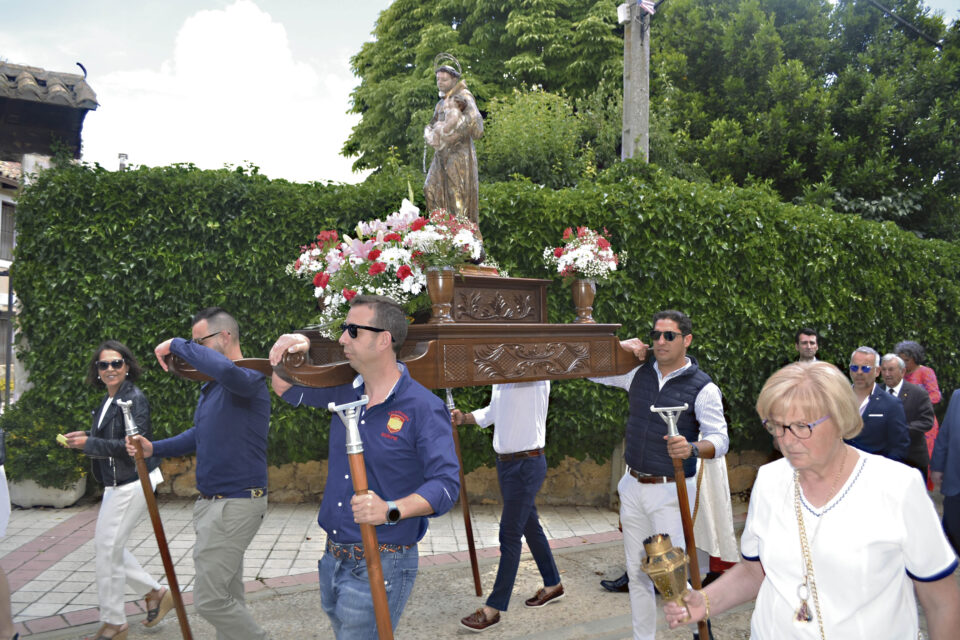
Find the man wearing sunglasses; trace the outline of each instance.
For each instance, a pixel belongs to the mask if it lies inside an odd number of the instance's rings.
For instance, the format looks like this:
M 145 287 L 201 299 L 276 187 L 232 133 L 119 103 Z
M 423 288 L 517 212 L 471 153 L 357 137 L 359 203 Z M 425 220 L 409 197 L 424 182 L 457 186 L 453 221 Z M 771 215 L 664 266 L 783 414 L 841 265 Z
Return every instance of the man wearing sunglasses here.
M 198 312 L 192 320 L 192 341 L 174 337 L 155 347 L 155 354 L 162 368 L 167 371 L 166 357 L 169 353 L 181 357 L 197 370 L 214 379 L 203 385 L 194 415 L 194 426 L 179 435 L 152 443 L 139 436 L 145 456 L 174 457 L 196 453 L 196 486 L 201 495 L 194 506 L 194 527 L 196 535 L 193 557 L 195 566 L 194 603 L 197 612 L 216 628 L 218 640 L 261 640 L 269 637 L 257 624 L 246 607 L 242 580 L 244 552 L 259 528 L 267 508 L 267 439 L 270 417 L 270 397 L 262 373 L 236 366 L 232 361 L 243 358 L 239 340 L 239 328 L 235 319 L 221 308 L 211 307 Z M 134 456 L 133 445 L 128 443 L 128 452 Z
M 427 531 L 427 517 L 441 515 L 451 508 L 459 493 L 459 466 L 453 442 L 450 414 L 441 399 L 414 380 L 396 358 L 407 334 L 407 320 L 401 307 L 388 297 L 359 295 L 353 299 L 339 341 L 350 364 L 359 375 L 350 383 L 332 388 L 314 388 L 292 385 L 273 374 L 272 390 L 293 406 L 306 405 L 326 409 L 329 403 L 346 404 L 368 395 L 368 403 L 359 410 L 358 425 L 363 445 L 369 492 L 363 495 L 354 495 L 346 451 L 346 429 L 338 414 L 332 414 L 329 433 L 328 476 L 317 521 L 327 534 L 326 550 L 319 563 L 320 601 L 338 639 L 376 638 L 375 621 L 359 524 L 375 524 L 392 623 L 395 629 L 414 584 L 418 566 L 418 543 Z M 310 341 L 303 335 L 287 334 L 280 337 L 270 351 L 270 363 L 279 365 L 285 353 L 306 352 Z
M 675 545 L 682 545 L 684 539 L 672 459 L 682 459 L 692 509 L 696 488 L 696 458 L 713 459 L 725 455 L 729 443 L 720 390 L 687 352 L 692 340 L 692 322 L 683 312 L 668 310 L 654 314 L 649 346 L 637 339 L 622 342 L 620 346 L 633 351 L 642 361 L 652 347 L 654 358 L 624 375 L 591 379 L 597 382 L 628 390 L 629 406 L 624 455 L 628 470 L 617 485 L 621 503 L 620 511 L 629 584 L 634 640 L 655 640 L 657 615 L 653 583 L 641 568 L 644 553 L 643 540 L 657 533 L 668 533 Z M 650 407 L 678 407 L 686 404 L 689 408 L 679 415 L 677 424 L 680 436 L 669 438 L 665 422 Z M 729 489 L 727 485 L 723 519 L 728 521 L 722 544 L 736 558 L 729 501 Z M 706 569 L 708 555 L 701 553 L 700 567 Z M 697 539 L 703 547 L 707 541 Z
M 861 450 L 884 456 L 903 463 L 908 457 L 910 438 L 903 405 L 900 399 L 884 390 L 876 381 L 880 368 L 881 358 L 877 351 L 867 346 L 860 346 L 853 352 L 850 359 L 849 370 L 855 396 L 860 404 L 860 411 L 863 422 L 863 428 L 857 436 L 847 442 Z

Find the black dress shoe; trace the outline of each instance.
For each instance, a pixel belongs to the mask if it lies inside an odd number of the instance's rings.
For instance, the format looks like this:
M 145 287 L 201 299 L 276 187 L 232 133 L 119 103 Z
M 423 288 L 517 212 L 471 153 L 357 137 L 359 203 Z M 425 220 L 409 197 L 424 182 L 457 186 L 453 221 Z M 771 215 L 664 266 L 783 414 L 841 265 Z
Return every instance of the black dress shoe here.
M 629 592 L 629 578 L 626 572 L 622 576 L 615 580 L 601 580 L 600 583 L 603 588 L 611 592 L 620 593 Z

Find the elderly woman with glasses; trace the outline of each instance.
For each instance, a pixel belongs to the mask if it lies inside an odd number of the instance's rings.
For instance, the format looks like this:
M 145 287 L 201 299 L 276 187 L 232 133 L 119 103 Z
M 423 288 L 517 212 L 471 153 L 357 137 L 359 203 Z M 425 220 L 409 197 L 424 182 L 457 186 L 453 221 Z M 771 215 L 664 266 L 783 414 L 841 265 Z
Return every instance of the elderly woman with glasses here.
M 135 464 L 126 451 L 124 415 L 116 401 L 132 401 L 131 411 L 139 433 L 149 438 L 151 434 L 149 405 L 146 397 L 134 383 L 140 375 L 140 366 L 130 350 L 120 342 L 108 339 L 95 350 L 88 367 L 87 382 L 95 387 L 106 389 L 106 395 L 92 415 L 92 425 L 90 431 L 77 431 L 65 434 L 66 446 L 81 450 L 91 458 L 93 474 L 105 487 L 95 532 L 96 570 L 101 626 L 94 638 L 98 640 L 126 640 L 129 630 L 125 613 L 125 588 L 128 583 L 138 592 L 147 592 L 145 597 L 148 616 L 143 625 L 154 626 L 173 607 L 172 594 L 142 568 L 139 562 L 125 546 L 135 525 L 143 520 L 146 510 L 146 502 Z M 148 458 L 146 462 L 153 488 L 162 481 L 158 458 Z
M 862 426 L 858 406 L 846 377 L 831 364 L 816 362 L 790 364 L 773 375 L 763 386 L 756 408 L 765 428 L 776 438 L 785 457 L 760 468 L 753 490 L 741 546 L 742 561 L 702 591 L 692 591 L 684 597 L 685 607 L 670 602 L 664 609 L 671 627 L 698 621 L 755 598 L 751 627 L 752 639 L 918 638 L 917 598 L 923 607 L 931 640 L 955 638 L 960 625 L 960 590 L 953 575 L 958 561 L 946 540 L 919 474 L 909 466 L 853 448 L 843 440 L 855 436 Z
M 904 376 L 905 381 L 923 387 L 927 392 L 933 405 L 939 404 L 942 398 L 936 375 L 932 368 L 923 364 L 925 360 L 925 348 L 917 342 L 907 340 L 896 344 L 894 351 L 904 362 L 906 372 Z M 939 424 L 935 415 L 933 427 L 924 434 L 928 450 L 928 455 L 932 458 L 934 445 L 939 431 Z M 933 490 L 933 484 L 928 479 L 927 488 Z

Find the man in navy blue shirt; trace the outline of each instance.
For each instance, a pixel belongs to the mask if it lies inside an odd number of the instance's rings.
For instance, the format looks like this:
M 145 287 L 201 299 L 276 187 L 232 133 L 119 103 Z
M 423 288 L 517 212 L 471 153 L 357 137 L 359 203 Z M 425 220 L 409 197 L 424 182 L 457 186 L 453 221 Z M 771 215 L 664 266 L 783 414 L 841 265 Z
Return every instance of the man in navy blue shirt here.
M 327 534 L 326 551 L 319 563 L 321 602 L 338 640 L 377 639 L 377 631 L 361 541 L 360 524 L 375 524 L 392 625 L 396 627 L 413 586 L 418 566 L 418 543 L 427 531 L 427 517 L 444 514 L 452 507 L 459 493 L 459 466 L 453 442 L 450 415 L 441 399 L 411 378 L 406 368 L 396 360 L 407 333 L 407 321 L 401 307 L 388 297 L 360 295 L 353 300 L 339 341 L 349 362 L 359 375 L 350 383 L 330 388 L 295 387 L 273 374 L 272 390 L 293 406 L 305 405 L 327 409 L 328 403 L 345 404 L 367 394 L 369 401 L 357 414 L 370 492 L 354 496 L 346 449 L 346 430 L 338 414 L 333 414 L 330 425 L 327 480 L 317 521 Z M 270 353 L 271 364 L 279 364 L 284 354 L 309 350 L 309 340 L 301 334 L 285 334 L 278 339 Z
M 903 404 L 898 398 L 885 391 L 876 383 L 881 357 L 872 347 L 860 346 L 851 355 L 849 369 L 854 393 L 860 406 L 860 411 L 863 421 L 863 428 L 857 436 L 847 442 L 858 449 L 902 462 L 907 458 L 910 439 Z
M 173 457 L 196 453 L 196 484 L 200 497 L 194 507 L 195 546 L 193 552 L 196 574 L 194 585 L 194 604 L 198 613 L 217 629 L 217 640 L 262 640 L 269 637 L 256 623 L 245 606 L 243 579 L 243 558 L 246 549 L 259 528 L 267 508 L 267 465 L 266 454 L 270 415 L 270 396 L 261 373 L 237 366 L 231 361 L 242 358 L 237 321 L 222 309 L 213 307 L 202 310 L 193 319 L 191 341 L 180 338 L 167 339 L 155 348 L 157 359 L 166 371 L 165 355 L 174 354 L 213 379 L 202 387 L 192 427 L 179 435 L 152 443 L 139 436 L 145 456 Z

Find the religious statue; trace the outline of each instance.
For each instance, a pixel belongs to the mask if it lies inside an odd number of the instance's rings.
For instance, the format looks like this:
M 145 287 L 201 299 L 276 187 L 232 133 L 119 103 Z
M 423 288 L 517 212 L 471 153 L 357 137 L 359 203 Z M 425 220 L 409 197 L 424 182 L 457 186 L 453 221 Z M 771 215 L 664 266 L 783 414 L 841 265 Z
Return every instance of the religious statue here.
M 435 108 L 433 117 L 424 132 L 425 140 L 435 151 L 424 186 L 427 211 L 441 208 L 459 216 L 464 216 L 478 224 L 478 169 L 476 152 L 473 141 L 483 135 L 483 119 L 477 108 L 475 99 L 461 78 L 462 74 L 459 62 L 450 54 L 440 53 L 433 62 L 440 99 Z

